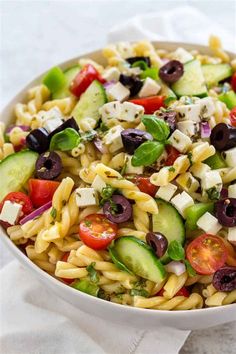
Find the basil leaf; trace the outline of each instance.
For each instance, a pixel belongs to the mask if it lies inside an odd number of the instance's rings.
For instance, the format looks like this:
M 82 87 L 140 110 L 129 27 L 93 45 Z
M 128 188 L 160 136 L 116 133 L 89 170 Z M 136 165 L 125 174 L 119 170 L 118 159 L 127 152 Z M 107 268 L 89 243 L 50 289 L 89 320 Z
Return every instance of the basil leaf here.
M 138 147 L 135 151 L 133 156 L 131 160 L 131 164 L 136 167 L 137 166 L 148 166 L 155 162 L 161 155 L 163 153 L 164 149 L 164 145 L 161 143 L 154 141 L 147 141 Z
M 184 259 L 185 257 L 185 252 L 183 247 L 179 241 L 175 240 L 173 241 L 171 241 L 168 248 L 168 251 L 167 251 L 170 258 L 175 261 L 179 261 Z
M 82 134 L 81 139 L 83 142 L 91 141 L 96 137 L 97 133 L 95 130 L 90 130 L 92 131 L 84 132 L 86 133 Z
M 66 129 L 54 135 L 51 140 L 50 145 L 50 151 L 58 150 L 63 151 L 67 151 L 71 150 L 77 146 L 78 146 L 81 140 L 81 138 L 78 132 L 74 129 L 70 128 L 66 128 Z
M 131 289 L 130 291 L 130 295 L 133 296 L 137 296 L 148 297 L 149 295 L 149 293 L 144 289 Z
M 153 80 L 157 80 L 158 78 L 158 69 L 156 68 L 147 68 L 147 69 L 143 71 L 140 75 L 141 80 L 142 79 L 146 79 L 148 77 L 152 78 Z
M 94 267 L 95 267 L 96 263 L 94 262 L 91 263 L 91 264 L 86 267 L 87 272 L 88 271 L 91 282 L 96 283 L 100 282 L 99 281 L 99 277 L 97 272 Z
M 142 118 L 142 122 L 145 126 L 148 132 L 153 136 L 155 140 L 162 142 L 166 141 L 170 133 L 170 130 L 168 125 L 164 120 L 160 119 L 153 115 L 144 115 Z
M 148 67 L 148 66 L 146 62 L 142 60 L 138 60 L 140 61 L 137 61 L 132 64 L 132 68 L 136 67 L 140 67 L 142 70 L 146 70 Z
M 187 260 L 184 261 L 184 262 L 189 276 L 192 277 L 196 276 L 197 273 L 196 272 L 192 266 L 191 265 L 189 261 Z

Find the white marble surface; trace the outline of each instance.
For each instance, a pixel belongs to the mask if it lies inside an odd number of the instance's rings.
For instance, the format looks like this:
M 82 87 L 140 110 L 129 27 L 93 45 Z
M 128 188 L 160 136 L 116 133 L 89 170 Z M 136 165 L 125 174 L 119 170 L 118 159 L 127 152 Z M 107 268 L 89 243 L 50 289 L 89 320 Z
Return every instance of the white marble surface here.
M 166 0 L 160 1 L 131 0 L 119 1 L 114 0 L 56 1 L 48 1 L 44 0 L 38 1 L 18 1 L 0 1 L 0 28 L 1 32 L 0 39 L 1 52 L 0 65 L 0 108 L 31 79 L 54 64 L 80 54 L 103 46 L 106 40 L 106 34 L 110 27 L 136 14 L 168 9 L 177 6 L 189 4 L 194 5 L 236 35 L 236 0 L 219 0 L 209 1 L 205 0 L 189 1 Z M 180 354 L 231 354 L 236 353 L 236 343 L 235 339 L 236 323 L 225 325 L 202 331 L 193 331 L 181 350 Z M 0 243 L 1 256 L 0 261 L 0 267 L 11 260 L 11 256 Z

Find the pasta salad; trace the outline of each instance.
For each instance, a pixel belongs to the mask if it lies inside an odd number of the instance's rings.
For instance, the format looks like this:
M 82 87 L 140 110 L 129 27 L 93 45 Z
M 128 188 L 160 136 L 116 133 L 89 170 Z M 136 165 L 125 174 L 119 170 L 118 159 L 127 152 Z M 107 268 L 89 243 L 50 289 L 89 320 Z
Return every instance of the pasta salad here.
M 236 59 L 229 58 L 217 37 L 212 36 L 208 42 L 213 55 L 205 55 L 194 50 L 188 51 L 180 47 L 171 52 L 154 46 L 148 41 L 133 43 L 120 42 L 102 49 L 107 65 L 102 65 L 89 58 L 79 59 L 78 64 L 63 71 L 60 67 L 51 68 L 39 85 L 29 90 L 26 102 L 16 104 L 13 124 L 7 127 L 0 122 L 0 172 L 1 178 L 0 201 L 0 223 L 11 239 L 32 262 L 67 286 L 96 297 L 116 303 L 142 308 L 161 310 L 188 310 L 236 303 Z

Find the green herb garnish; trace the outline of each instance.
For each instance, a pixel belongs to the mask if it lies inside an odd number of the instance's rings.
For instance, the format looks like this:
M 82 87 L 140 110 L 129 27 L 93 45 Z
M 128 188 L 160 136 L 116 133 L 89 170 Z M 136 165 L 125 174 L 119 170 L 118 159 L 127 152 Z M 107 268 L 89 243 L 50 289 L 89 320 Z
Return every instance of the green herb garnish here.
M 57 209 L 53 207 L 52 208 L 50 214 L 53 219 L 56 219 L 57 215 Z
M 130 295 L 133 296 L 137 296 L 148 297 L 149 295 L 149 293 L 144 289 L 131 289 L 130 291 Z
M 95 284 L 99 282 L 99 276 L 97 272 L 94 267 L 95 267 L 96 263 L 94 262 L 91 263 L 91 264 L 86 267 L 87 272 L 88 271 L 91 282 L 95 283 Z
M 151 165 L 160 157 L 164 150 L 164 144 L 160 143 L 156 141 L 146 141 L 146 142 L 139 146 L 135 151 L 133 156 L 131 160 L 131 164 L 134 166 L 147 166 Z
M 54 135 L 53 136 L 50 143 L 50 151 L 60 150 L 61 151 L 67 151 L 71 150 L 77 146 L 78 146 L 81 140 L 81 138 L 78 132 L 74 129 L 70 128 L 66 128 L 66 129 Z
M 144 115 L 142 118 L 142 122 L 145 126 L 147 130 L 154 138 L 156 140 L 160 142 L 165 142 L 168 137 L 170 133 L 170 130 L 168 124 L 162 119 L 157 118 L 155 115 Z
M 209 199 L 212 200 L 218 200 L 220 197 L 220 191 L 215 187 L 213 187 L 207 190 L 206 191 L 207 194 Z
M 179 241 L 175 240 L 170 242 L 167 252 L 169 256 L 172 260 L 177 261 L 184 260 L 185 258 L 185 252 L 183 247 Z
M 187 260 L 184 261 L 187 271 L 188 275 L 191 277 L 197 276 L 196 275 L 197 273 L 196 272 L 192 266 L 191 265 L 189 261 Z

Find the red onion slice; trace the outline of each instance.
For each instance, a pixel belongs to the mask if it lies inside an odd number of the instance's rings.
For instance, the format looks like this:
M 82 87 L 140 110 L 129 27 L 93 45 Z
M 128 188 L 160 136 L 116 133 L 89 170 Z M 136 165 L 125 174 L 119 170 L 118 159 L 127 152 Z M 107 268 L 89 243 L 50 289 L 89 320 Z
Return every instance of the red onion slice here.
M 108 81 L 103 84 L 103 85 L 105 89 L 106 90 L 113 86 L 116 82 L 115 80 L 110 80 L 112 81 Z
M 25 125 L 10 125 L 6 130 L 6 134 L 9 134 L 13 129 L 17 127 L 21 129 L 21 130 L 25 132 L 30 131 L 30 127 Z
M 93 140 L 95 146 L 97 149 L 97 150 L 103 154 L 109 153 L 108 152 L 108 151 L 107 147 L 103 144 L 102 140 L 97 137 Z
M 209 123 L 207 122 L 202 122 L 201 125 L 201 138 L 206 138 L 210 137 L 211 133 L 211 129 Z
M 49 209 L 52 205 L 52 201 L 50 201 L 39 208 L 35 210 L 31 213 L 23 218 L 23 219 L 20 220 L 20 225 L 22 225 L 29 221 L 34 219 L 35 218 L 39 216 L 45 211 Z

